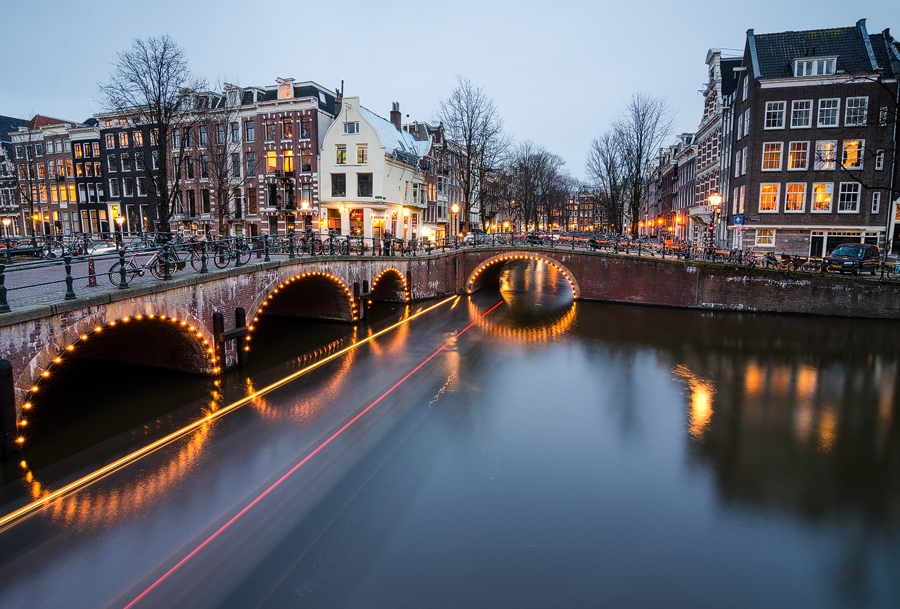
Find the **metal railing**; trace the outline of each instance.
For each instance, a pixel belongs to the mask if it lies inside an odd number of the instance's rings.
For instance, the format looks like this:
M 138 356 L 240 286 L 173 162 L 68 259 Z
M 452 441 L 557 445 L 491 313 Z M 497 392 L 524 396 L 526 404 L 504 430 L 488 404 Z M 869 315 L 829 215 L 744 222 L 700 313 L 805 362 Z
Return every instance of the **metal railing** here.
M 109 238 L 114 234 L 76 234 L 60 237 L 10 238 L 0 242 L 0 314 L 24 306 L 77 298 L 156 281 L 166 281 L 192 273 L 205 274 L 216 270 L 281 259 L 358 256 L 422 257 L 468 248 L 502 247 L 562 249 L 622 256 L 698 261 L 744 268 L 768 269 L 801 273 L 826 273 L 829 269 L 819 260 L 756 252 L 654 243 L 603 236 L 510 233 L 474 235 L 437 241 L 418 239 L 407 240 L 392 238 L 377 239 L 337 235 L 324 236 L 308 232 L 296 234 L 204 239 L 195 235 L 165 235 L 149 233 L 126 240 Z M 900 281 L 900 265 L 883 262 L 876 269 L 876 279 Z

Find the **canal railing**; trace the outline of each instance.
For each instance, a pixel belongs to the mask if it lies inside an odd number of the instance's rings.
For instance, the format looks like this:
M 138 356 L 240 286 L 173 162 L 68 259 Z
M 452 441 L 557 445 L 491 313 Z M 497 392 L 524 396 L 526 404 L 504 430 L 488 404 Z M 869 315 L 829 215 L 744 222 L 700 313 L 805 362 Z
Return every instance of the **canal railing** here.
M 144 283 L 163 282 L 192 273 L 205 274 L 229 267 L 239 267 L 256 262 L 322 257 L 331 258 L 354 256 L 431 257 L 451 251 L 493 247 L 546 248 L 665 260 L 698 261 L 751 269 L 770 269 L 800 273 L 825 273 L 829 269 L 818 260 L 749 251 L 729 250 L 628 240 L 607 236 L 564 235 L 540 233 L 515 234 L 509 233 L 471 235 L 440 240 L 387 238 L 377 239 L 338 235 L 327 236 L 307 232 L 294 234 L 205 239 L 196 236 L 168 235 L 147 233 L 126 243 L 121 239 L 109 239 L 110 235 L 77 235 L 11 239 L 0 242 L 0 315 L 18 307 L 74 299 L 82 295 L 124 289 Z M 900 265 L 883 261 L 869 279 L 900 281 Z

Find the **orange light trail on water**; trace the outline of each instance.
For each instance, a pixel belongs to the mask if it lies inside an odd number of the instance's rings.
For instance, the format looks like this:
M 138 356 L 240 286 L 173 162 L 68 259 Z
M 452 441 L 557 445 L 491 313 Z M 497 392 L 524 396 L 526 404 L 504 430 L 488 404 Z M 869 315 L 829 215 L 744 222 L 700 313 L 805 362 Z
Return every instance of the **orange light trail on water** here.
M 454 296 L 443 300 L 349 346 L 328 356 L 214 412 L 138 450 L 107 465 L 0 518 L 0 531 L 4 530 L 7 526 L 45 506 L 54 500 L 75 492 L 88 485 L 191 432 L 205 424 L 249 403 L 255 399 L 264 395 L 370 341 L 438 307 L 458 298 Z

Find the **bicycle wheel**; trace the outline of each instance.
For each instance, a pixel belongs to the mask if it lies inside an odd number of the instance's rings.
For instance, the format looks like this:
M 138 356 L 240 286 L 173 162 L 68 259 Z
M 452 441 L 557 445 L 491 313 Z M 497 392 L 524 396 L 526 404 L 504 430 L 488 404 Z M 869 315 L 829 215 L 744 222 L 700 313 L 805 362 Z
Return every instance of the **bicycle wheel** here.
M 248 263 L 251 257 L 251 251 L 250 247 L 246 244 L 242 244 L 238 250 L 237 255 L 241 265 L 243 265 Z
M 122 281 L 121 262 L 115 262 L 110 268 L 108 275 L 110 281 L 114 287 L 119 287 Z M 125 275 L 124 280 L 127 286 L 129 285 L 139 273 L 139 271 L 132 261 L 126 261 L 125 266 Z
M 155 257 L 148 263 L 148 267 L 152 275 L 158 279 L 164 279 L 166 272 L 166 266 L 168 262 L 169 275 L 174 275 L 178 269 L 178 258 L 172 254 L 167 255 L 163 254 Z
M 201 254 L 195 250 L 191 252 L 190 258 L 190 262 L 193 270 L 198 272 L 201 270 L 202 266 Z
M 230 264 L 232 257 L 230 250 L 227 247 L 221 246 L 217 247 L 212 257 L 214 263 L 217 268 L 221 269 L 225 268 Z

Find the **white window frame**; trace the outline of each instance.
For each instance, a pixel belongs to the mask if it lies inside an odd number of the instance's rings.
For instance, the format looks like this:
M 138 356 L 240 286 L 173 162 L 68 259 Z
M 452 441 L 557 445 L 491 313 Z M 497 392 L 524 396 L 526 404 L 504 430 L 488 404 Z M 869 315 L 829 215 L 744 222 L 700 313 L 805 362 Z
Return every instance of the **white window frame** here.
M 352 134 L 359 134 L 359 121 L 349 121 L 343 123 L 343 133 L 347 135 Z
M 791 107 L 791 129 L 804 129 L 812 127 L 812 116 L 814 104 L 812 98 L 807 100 L 793 100 Z M 805 124 L 801 124 L 795 123 L 795 117 L 797 116 L 796 112 L 802 112 L 803 110 L 797 108 L 798 104 L 809 104 L 805 111 L 807 112 L 807 119 Z
M 844 126 L 864 126 L 867 124 L 868 108 L 868 96 L 861 96 L 859 97 L 848 97 L 845 102 L 844 119 Z M 857 110 L 860 108 L 862 109 L 862 113 L 861 117 L 857 116 L 851 120 L 851 110 Z M 854 105 L 862 100 L 861 106 Z
M 761 171 L 766 172 L 772 172 L 781 171 L 783 163 L 784 142 L 763 142 L 763 151 L 761 161 Z M 769 146 L 778 146 L 778 165 L 774 168 L 766 168 L 766 156 L 767 152 L 766 148 Z
M 882 149 L 876 150 L 874 168 L 879 171 L 884 169 L 884 161 L 885 151 Z
M 805 213 L 806 195 L 807 190 L 806 187 L 807 186 L 806 182 L 795 183 L 786 183 L 785 196 L 784 213 L 796 214 L 799 213 Z M 799 209 L 788 209 L 788 203 L 791 192 L 791 187 L 802 186 L 801 194 L 800 207 Z
M 739 141 L 742 137 L 743 133 L 743 116 L 739 114 L 737 124 L 737 138 Z
M 761 247 L 766 248 L 770 247 L 774 249 L 775 245 L 776 229 L 756 229 L 754 237 L 754 243 L 755 247 Z
M 881 191 L 876 191 L 872 193 L 872 202 L 871 211 L 872 215 L 880 213 Z
M 820 140 L 816 142 L 816 149 L 814 165 L 814 169 L 817 171 L 828 171 L 836 169 L 836 162 L 837 140 Z M 829 144 L 832 146 L 832 153 L 830 161 L 826 163 L 824 159 L 824 152 L 820 154 L 820 145 L 826 145 Z
M 749 85 L 749 76 L 745 73 L 743 77 L 743 82 L 742 86 L 743 88 L 742 94 L 743 92 L 743 101 L 746 101 L 748 99 Z
M 840 114 L 841 98 L 824 98 L 818 100 L 817 123 L 817 127 L 824 128 L 834 128 L 840 126 Z M 834 110 L 834 120 L 833 124 L 823 123 L 823 112 L 830 112 Z M 823 108 L 823 104 L 828 102 L 836 102 L 834 108 Z
M 857 140 L 853 139 L 842 141 L 842 167 L 846 170 L 862 170 L 864 166 L 865 140 L 861 139 Z M 858 165 L 848 167 L 846 164 L 847 154 L 846 144 L 850 142 L 859 142 L 858 159 Z
M 749 159 L 749 151 L 748 147 L 744 147 L 742 151 L 742 156 L 741 175 L 746 175 L 748 167 Z
M 751 113 L 749 108 L 744 111 L 744 135 L 747 136 L 750 134 L 750 119 Z
M 860 203 L 862 191 L 861 185 L 857 182 L 841 182 L 838 195 L 838 199 L 837 214 L 858 214 L 860 210 Z M 855 194 L 855 209 L 841 209 L 844 202 L 842 198 L 845 194 L 850 195 L 851 188 L 856 190 L 853 194 Z
M 780 190 L 781 182 L 777 183 L 761 183 L 759 186 L 758 213 L 764 214 L 774 213 L 778 213 L 780 204 L 780 200 L 781 188 Z M 776 186 L 774 208 L 769 210 L 765 210 L 762 208 L 763 188 L 765 186 Z
M 764 130 L 781 130 L 785 128 L 786 118 L 786 109 L 787 105 L 786 101 L 769 101 L 771 102 L 766 102 L 764 120 Z M 770 121 L 779 123 L 777 124 L 770 125 Z M 775 109 L 779 106 L 780 104 L 780 109 Z
M 810 148 L 810 141 L 794 141 L 790 142 L 789 141 L 787 171 L 803 171 L 808 170 L 809 166 Z M 803 160 L 804 160 L 802 167 L 791 167 L 793 148 L 795 144 L 798 145 L 804 144 L 806 146 Z

